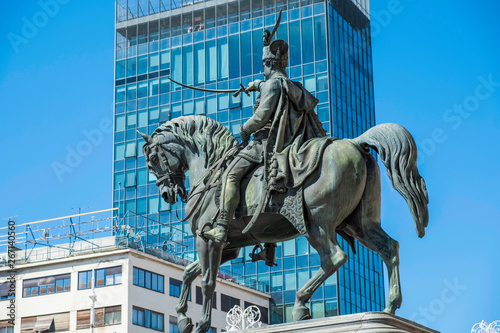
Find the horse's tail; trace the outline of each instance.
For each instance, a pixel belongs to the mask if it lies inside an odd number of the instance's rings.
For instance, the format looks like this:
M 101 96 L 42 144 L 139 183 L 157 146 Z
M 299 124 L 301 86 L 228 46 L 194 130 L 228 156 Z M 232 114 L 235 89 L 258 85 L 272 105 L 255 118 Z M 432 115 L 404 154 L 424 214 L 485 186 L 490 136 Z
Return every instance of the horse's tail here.
M 428 209 L 427 205 L 429 201 L 425 181 L 419 174 L 416 163 L 417 157 L 417 149 L 413 138 L 409 132 L 402 126 L 395 124 L 388 123 L 375 126 L 357 138 L 352 140 L 361 146 L 364 150 L 369 152 L 368 146 L 375 150 L 386 167 L 387 174 L 391 180 L 393 186 L 406 200 L 414 220 L 417 233 L 419 237 L 425 236 L 425 228 L 428 224 Z

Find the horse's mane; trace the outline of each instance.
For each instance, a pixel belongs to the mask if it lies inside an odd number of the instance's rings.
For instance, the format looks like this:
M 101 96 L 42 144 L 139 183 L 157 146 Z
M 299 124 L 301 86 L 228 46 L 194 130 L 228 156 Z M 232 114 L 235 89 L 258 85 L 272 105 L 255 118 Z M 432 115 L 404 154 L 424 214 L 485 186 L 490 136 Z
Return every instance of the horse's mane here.
M 160 126 L 154 131 L 153 135 L 160 134 L 163 132 L 168 132 L 174 135 L 180 141 L 190 145 L 206 155 L 205 167 L 211 166 L 214 162 L 218 160 L 224 155 L 226 151 L 238 144 L 238 142 L 229 130 L 218 122 L 205 116 L 192 115 L 194 116 L 184 116 L 178 117 L 166 122 Z

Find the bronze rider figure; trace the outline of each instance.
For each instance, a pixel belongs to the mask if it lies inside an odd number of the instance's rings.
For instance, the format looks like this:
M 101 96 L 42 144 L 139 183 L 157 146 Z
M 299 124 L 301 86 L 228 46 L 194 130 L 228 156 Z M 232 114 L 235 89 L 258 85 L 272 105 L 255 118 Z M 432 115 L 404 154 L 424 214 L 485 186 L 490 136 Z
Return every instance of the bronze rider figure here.
M 290 178 L 297 178 L 292 175 L 287 175 L 287 169 L 279 164 L 286 164 L 286 154 L 282 153 L 288 150 L 289 146 L 295 142 L 298 147 L 309 138 L 327 136 L 314 111 L 318 100 L 297 82 L 293 82 L 287 77 L 286 70 L 288 59 L 288 45 L 286 41 L 279 39 L 271 42 L 273 35 L 266 30 L 263 37 L 264 45 L 262 57 L 265 81 L 255 80 L 248 85 L 245 91 L 259 91 L 253 110 L 253 116 L 246 121 L 241 127 L 240 132 L 243 145 L 248 143 L 252 134 L 254 138 L 246 147 L 240 151 L 227 168 L 222 177 L 219 211 L 215 228 L 203 233 L 203 237 L 219 243 L 226 243 L 228 235 L 228 230 L 240 200 L 240 186 L 242 178 L 258 166 L 264 162 L 264 158 L 268 158 L 265 164 L 269 167 L 266 172 L 269 192 L 274 191 L 285 192 Z M 252 257 L 253 261 L 265 260 L 267 265 L 274 266 L 276 244 L 265 244 L 265 249 Z M 280 152 L 284 157 L 277 159 Z

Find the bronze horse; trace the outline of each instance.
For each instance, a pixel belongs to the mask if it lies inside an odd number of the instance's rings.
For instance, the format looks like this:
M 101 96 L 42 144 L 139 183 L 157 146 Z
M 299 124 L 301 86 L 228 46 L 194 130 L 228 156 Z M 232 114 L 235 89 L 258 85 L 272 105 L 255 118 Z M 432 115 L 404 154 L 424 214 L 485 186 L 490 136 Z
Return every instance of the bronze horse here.
M 386 234 L 380 225 L 380 177 L 378 164 L 370 153 L 370 148 L 378 152 L 395 189 L 405 198 L 412 214 L 418 236 L 423 238 L 428 221 L 428 198 L 425 184 L 416 167 L 417 150 L 413 138 L 407 130 L 397 124 L 382 124 L 372 128 L 357 138 L 332 141 L 325 149 L 318 168 L 303 184 L 305 230 L 303 234 L 320 255 L 321 267 L 309 281 L 297 291 L 292 318 L 297 321 L 310 318 L 310 311 L 305 305 L 317 288 L 347 261 L 347 256 L 337 242 L 336 232 L 349 240 L 356 239 L 369 249 L 378 253 L 387 266 L 390 287 L 388 302 L 385 312 L 394 313 L 402 302 L 399 272 L 399 243 Z M 218 270 L 221 263 L 237 258 L 241 247 L 289 240 L 301 235 L 289 220 L 280 214 L 263 212 L 247 233 L 242 233 L 252 216 L 243 216 L 232 221 L 227 246 L 203 239 L 201 232 L 210 229 L 219 209 L 216 204 L 217 186 L 210 185 L 218 176 L 216 165 L 229 154 L 237 150 L 238 142 L 230 132 L 218 122 L 203 116 L 183 116 L 164 123 L 150 136 L 142 134 L 146 142 L 143 149 L 149 171 L 157 177 L 157 185 L 163 199 L 172 204 L 176 203 L 178 195 L 187 202 L 186 211 L 192 231 L 196 238 L 198 260 L 187 266 L 184 272 L 182 289 L 177 309 L 179 330 L 183 333 L 191 332 L 193 328 L 192 320 L 186 315 L 188 298 L 192 281 L 202 273 L 203 313 L 195 332 L 202 333 L 210 329 L 212 302 Z M 251 177 L 242 188 L 241 205 L 254 203 L 259 181 L 257 177 Z M 184 185 L 188 170 L 191 192 L 189 197 Z

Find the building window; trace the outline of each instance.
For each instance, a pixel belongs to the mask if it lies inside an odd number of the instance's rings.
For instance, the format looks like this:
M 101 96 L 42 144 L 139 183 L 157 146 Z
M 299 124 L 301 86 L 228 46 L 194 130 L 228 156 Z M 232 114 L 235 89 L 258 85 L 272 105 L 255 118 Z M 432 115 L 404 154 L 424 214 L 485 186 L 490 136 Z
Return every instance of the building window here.
M 102 327 L 104 326 L 121 324 L 121 305 L 114 306 L 99 308 L 95 308 L 95 327 Z M 90 318 L 91 316 L 90 309 L 86 310 L 81 310 L 77 312 L 77 329 L 85 329 L 90 327 Z
M 121 304 L 120 306 L 110 307 L 108 307 L 104 308 L 104 325 L 108 325 L 119 324 L 121 323 Z
M 244 302 L 244 309 L 245 309 L 251 306 L 255 306 L 258 307 L 261 314 L 261 322 L 265 324 L 268 324 L 269 322 L 269 312 L 268 308 L 257 305 L 252 303 L 246 302 Z
M 171 333 L 179 333 L 179 330 L 177 324 L 177 318 L 172 316 L 169 316 L 169 328 L 168 332 Z
M 133 314 L 132 323 L 136 325 L 164 332 L 164 315 L 160 313 L 146 309 L 141 308 L 133 306 Z
M 84 271 L 78 273 L 78 288 L 79 290 L 86 289 L 90 289 L 92 286 L 92 271 Z
M 0 283 L 0 300 L 13 299 L 15 295 L 14 292 L 9 292 L 11 286 L 11 282 L 9 281 L 6 282 Z M 15 289 L 15 288 L 11 288 L 13 289 Z M 14 285 L 12 286 L 13 287 L 14 287 Z M 0 332 L 1 333 L 1 329 Z
M 180 294 L 182 286 L 182 281 L 177 280 L 172 278 L 170 278 L 170 282 L 169 293 L 170 296 L 179 297 L 180 297 Z
M 141 287 L 162 293 L 164 293 L 164 276 L 149 271 L 134 267 L 133 270 L 133 284 Z
M 21 318 L 21 332 L 52 332 L 69 331 L 70 316 L 69 312 L 62 313 L 27 317 Z
M 14 325 L 13 325 L 7 320 L 2 320 L 4 321 L 0 321 L 0 333 L 14 333 Z
M 117 267 L 112 267 L 100 269 L 95 270 L 95 287 L 100 287 L 121 284 L 122 278 L 122 266 L 115 266 Z
M 23 283 L 23 297 L 28 297 L 48 294 L 64 292 L 71 291 L 71 279 L 70 274 L 62 274 L 64 275 L 51 276 L 32 279 L 24 280 Z
M 197 286 L 196 287 L 196 304 L 200 304 L 201 305 L 203 301 L 203 296 L 201 287 Z
M 236 298 L 223 294 L 221 294 L 221 310 L 227 312 L 228 312 L 236 305 L 240 305 L 240 299 Z
M 197 286 L 196 287 L 196 303 L 201 305 L 202 303 L 203 305 L 203 295 L 201 287 Z M 217 293 L 215 292 L 213 293 L 212 302 L 212 308 L 216 309 L 217 307 Z

